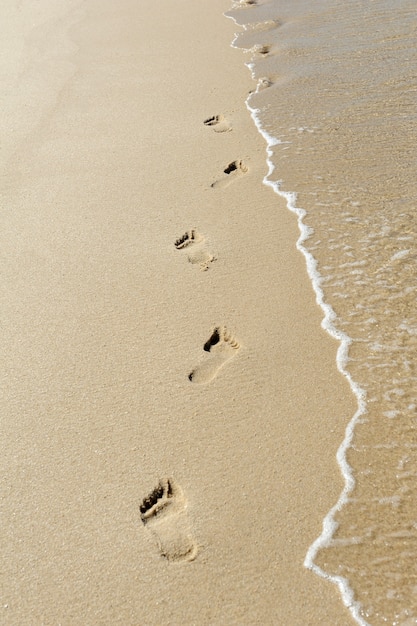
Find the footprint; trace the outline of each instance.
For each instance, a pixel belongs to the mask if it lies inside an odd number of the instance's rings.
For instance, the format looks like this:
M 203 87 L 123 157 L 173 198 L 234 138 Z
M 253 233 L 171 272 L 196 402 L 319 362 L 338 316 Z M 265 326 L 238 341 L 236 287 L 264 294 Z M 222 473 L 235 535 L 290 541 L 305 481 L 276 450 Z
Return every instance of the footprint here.
M 195 368 L 188 376 L 189 380 L 194 383 L 203 384 L 210 382 L 217 374 L 220 369 L 234 356 L 240 348 L 240 344 L 229 332 L 225 327 L 216 327 L 208 340 L 204 345 L 204 350 L 212 354 L 211 358 Z
M 228 166 L 224 169 L 224 173 L 227 176 L 218 180 L 211 184 L 211 188 L 223 188 L 228 186 L 238 177 L 246 173 L 247 173 L 248 169 L 242 160 L 237 160 L 228 164 Z
M 150 530 L 154 537 L 161 555 L 171 561 L 191 561 L 196 558 L 198 549 L 192 536 L 186 510 L 186 501 L 181 488 L 172 478 L 166 478 L 159 481 L 158 485 L 142 502 L 140 506 L 141 519 L 146 528 Z
M 204 238 L 195 229 L 191 229 L 186 232 L 183 236 L 176 240 L 175 245 L 176 249 L 183 249 L 193 244 L 201 242 Z
M 278 28 L 283 26 L 284 22 L 279 19 L 271 19 L 266 21 L 258 22 L 248 25 L 248 27 L 253 31 L 267 31 L 274 30 Z
M 206 119 L 204 122 L 204 125 L 212 127 L 214 131 L 219 133 L 228 132 L 232 130 L 231 124 L 228 121 L 223 115 L 219 114 Z
M 259 3 L 258 2 L 257 0 L 236 0 L 233 8 L 253 6 Z
M 266 45 L 257 44 L 251 48 L 250 51 L 254 54 L 262 56 L 265 56 L 269 54 L 271 50 L 271 45 L 266 44 Z
M 187 250 L 188 261 L 193 264 L 198 264 L 202 271 L 207 271 L 212 263 L 216 260 L 216 256 L 210 251 L 207 243 L 203 235 L 202 235 L 195 229 L 190 229 L 181 237 L 175 241 L 175 247 L 179 250 Z
M 257 92 L 261 91 L 270 87 L 274 84 L 272 80 L 267 77 L 263 77 L 258 79 L 258 81 L 256 91 Z

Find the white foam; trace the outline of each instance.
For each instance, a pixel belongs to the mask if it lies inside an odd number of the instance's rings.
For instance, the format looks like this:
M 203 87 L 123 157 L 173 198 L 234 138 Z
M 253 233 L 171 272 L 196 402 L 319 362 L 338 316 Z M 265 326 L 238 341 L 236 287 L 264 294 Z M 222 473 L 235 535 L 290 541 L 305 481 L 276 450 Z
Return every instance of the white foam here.
M 311 570 L 320 576 L 338 585 L 344 603 L 351 613 L 356 622 L 362 626 L 370 626 L 360 614 L 360 604 L 355 599 L 347 579 L 340 576 L 330 575 L 314 563 L 317 552 L 322 548 L 331 544 L 332 538 L 337 526 L 335 515 L 346 503 L 355 483 L 352 470 L 346 459 L 346 452 L 351 445 L 354 429 L 362 415 L 366 413 L 365 391 L 354 381 L 346 368 L 349 348 L 352 340 L 348 335 L 337 329 L 333 323 L 336 317 L 334 310 L 324 299 L 324 294 L 321 288 L 322 277 L 317 269 L 317 261 L 303 244 L 309 237 L 312 231 L 303 221 L 306 211 L 297 206 L 297 197 L 295 192 L 284 192 L 281 188 L 282 181 L 272 179 L 275 167 L 272 161 L 273 147 L 279 144 L 286 143 L 268 133 L 261 125 L 258 109 L 250 106 L 250 94 L 246 101 L 246 105 L 259 132 L 266 142 L 268 172 L 263 179 L 264 184 L 272 188 L 274 192 L 286 199 L 288 209 L 297 215 L 298 226 L 300 231 L 300 236 L 296 243 L 296 247 L 305 257 L 308 272 L 316 297 L 317 304 L 322 308 L 324 315 L 322 326 L 329 334 L 340 342 L 337 352 L 336 362 L 339 370 L 348 380 L 352 390 L 357 399 L 358 408 L 348 425 L 345 432 L 345 437 L 337 452 L 336 456 L 345 482 L 344 488 L 338 500 L 323 520 L 322 533 L 309 548 L 304 563 L 305 567 Z M 254 63 L 246 63 L 254 79 Z M 238 32 L 230 46 L 238 48 L 235 43 L 239 36 Z M 230 15 L 225 15 L 237 24 L 236 20 Z M 259 83 L 254 93 L 259 91 Z

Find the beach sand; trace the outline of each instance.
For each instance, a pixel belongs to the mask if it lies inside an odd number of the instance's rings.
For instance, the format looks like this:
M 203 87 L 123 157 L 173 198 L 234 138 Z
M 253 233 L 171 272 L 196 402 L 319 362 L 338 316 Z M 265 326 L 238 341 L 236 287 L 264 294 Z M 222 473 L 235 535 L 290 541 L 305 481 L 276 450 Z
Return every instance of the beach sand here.
M 262 180 L 267 171 L 265 147 L 244 102 L 253 85 L 242 51 L 230 47 L 236 26 L 222 14 L 231 7 L 225 0 L 145 3 L 106 0 L 83 2 L 28 1 L 10 8 L 5 21 L 9 54 L 4 69 L 5 82 L 2 214 L 1 218 L 3 343 L 2 456 L 2 623 L 9 625 L 265 624 L 345 626 L 353 621 L 336 588 L 303 567 L 304 556 L 344 485 L 335 455 L 356 405 L 347 381 L 336 371 L 336 343 L 321 328 L 322 313 L 317 305 L 302 256 L 294 247 L 299 234 L 295 216 Z

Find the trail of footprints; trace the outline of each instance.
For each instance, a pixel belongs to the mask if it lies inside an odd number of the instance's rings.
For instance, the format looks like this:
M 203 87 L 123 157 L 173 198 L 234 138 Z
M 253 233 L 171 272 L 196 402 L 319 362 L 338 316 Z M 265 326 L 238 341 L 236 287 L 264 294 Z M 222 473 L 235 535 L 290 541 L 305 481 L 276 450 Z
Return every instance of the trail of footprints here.
M 158 484 L 142 501 L 139 508 L 142 523 L 153 537 L 160 554 L 170 562 L 194 561 L 198 552 L 198 546 L 193 536 L 187 512 L 187 501 L 179 484 L 172 478 L 162 478 Z M 219 372 L 238 352 L 241 346 L 239 342 L 225 326 L 216 326 L 202 348 L 209 355 L 189 373 L 188 378 L 191 383 L 200 385 L 207 384 L 215 378 Z M 204 236 L 194 228 L 188 230 L 174 242 L 175 248 L 186 255 L 189 262 L 200 267 L 202 271 L 207 271 L 216 258 Z M 210 185 L 213 189 L 224 188 L 238 178 L 247 173 L 248 169 L 241 159 L 228 163 L 223 172 L 223 176 Z M 218 114 L 205 119 L 203 124 L 218 133 L 230 132 L 233 126 L 225 116 Z M 262 57 L 270 53 L 270 45 L 256 46 L 253 52 Z M 256 5 L 258 0 L 237 0 L 235 6 L 247 7 Z M 269 86 L 273 83 L 267 77 L 259 80 L 258 90 Z
M 198 547 L 193 535 L 186 509 L 187 503 L 184 493 L 178 483 L 172 478 L 165 478 L 160 480 L 158 484 L 142 501 L 139 508 L 142 523 L 152 535 L 161 556 L 172 562 L 192 561 L 197 557 Z M 205 384 L 211 381 L 225 364 L 236 355 L 241 345 L 224 326 L 215 327 L 202 349 L 210 353 L 210 357 L 192 370 L 188 377 L 192 383 Z M 193 231 L 189 231 L 182 239 L 184 243 L 192 237 Z

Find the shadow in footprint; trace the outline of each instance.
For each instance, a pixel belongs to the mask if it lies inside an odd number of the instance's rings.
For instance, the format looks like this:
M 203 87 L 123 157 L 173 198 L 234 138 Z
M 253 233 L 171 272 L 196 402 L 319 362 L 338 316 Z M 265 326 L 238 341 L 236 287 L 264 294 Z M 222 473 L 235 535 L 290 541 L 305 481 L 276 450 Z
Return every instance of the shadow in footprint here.
M 219 114 L 220 115 L 215 115 L 208 118 L 204 121 L 204 125 L 212 127 L 215 132 L 220 133 L 227 132 L 232 130 L 232 126 L 229 122 L 223 115 Z
M 190 526 L 186 512 L 186 500 L 180 487 L 171 477 L 159 481 L 158 485 L 142 502 L 140 506 L 141 521 L 154 537 L 161 555 L 171 561 L 190 561 L 196 558 L 198 549 L 190 530 Z
M 228 186 L 232 183 L 239 177 L 248 172 L 248 168 L 243 162 L 242 160 L 235 160 L 227 165 L 223 171 L 226 176 L 218 180 L 211 184 L 211 188 L 224 188 Z
M 186 250 L 188 261 L 193 264 L 198 264 L 202 271 L 207 271 L 212 263 L 216 260 L 216 257 L 210 250 L 204 236 L 199 233 L 196 229 L 189 229 L 186 233 L 176 240 L 174 244 L 177 250 Z
M 251 48 L 251 52 L 256 55 L 262 56 L 266 56 L 270 53 L 272 45 L 266 44 L 265 45 L 257 44 Z
M 203 347 L 204 351 L 210 352 L 212 356 L 206 361 L 192 370 L 188 377 L 191 382 L 199 384 L 205 384 L 211 381 L 217 375 L 219 371 L 230 359 L 234 357 L 240 348 L 240 344 L 224 326 L 215 328 Z
M 204 240 L 204 237 L 197 232 L 196 229 L 190 229 L 179 238 L 175 242 L 175 247 L 178 249 L 183 249 L 193 244 L 199 243 Z
M 246 7 L 253 6 L 258 4 L 258 0 L 236 0 L 233 6 L 233 8 Z

